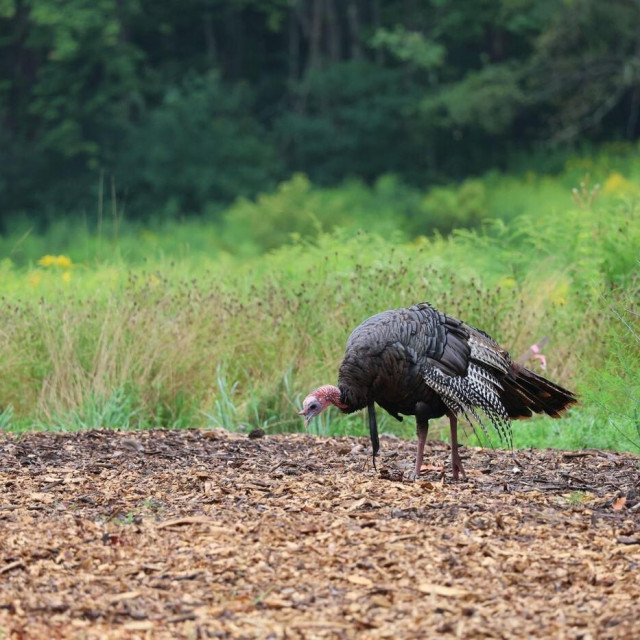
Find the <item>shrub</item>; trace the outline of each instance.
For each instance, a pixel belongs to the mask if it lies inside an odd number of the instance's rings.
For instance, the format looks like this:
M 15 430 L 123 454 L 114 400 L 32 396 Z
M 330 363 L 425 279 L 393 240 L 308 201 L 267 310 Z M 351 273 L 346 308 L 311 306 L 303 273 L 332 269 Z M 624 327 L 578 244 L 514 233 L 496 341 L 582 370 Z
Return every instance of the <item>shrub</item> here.
M 239 84 L 231 85 L 223 83 L 216 73 L 201 77 L 187 78 L 182 85 L 169 90 L 160 106 L 143 115 L 140 123 L 130 131 L 119 151 L 116 170 L 116 182 L 127 208 L 138 217 L 162 214 L 173 218 L 186 213 L 200 213 L 212 202 L 220 207 L 242 196 L 251 196 L 272 186 L 279 173 L 275 152 L 265 131 L 251 115 L 252 94 L 248 88 Z

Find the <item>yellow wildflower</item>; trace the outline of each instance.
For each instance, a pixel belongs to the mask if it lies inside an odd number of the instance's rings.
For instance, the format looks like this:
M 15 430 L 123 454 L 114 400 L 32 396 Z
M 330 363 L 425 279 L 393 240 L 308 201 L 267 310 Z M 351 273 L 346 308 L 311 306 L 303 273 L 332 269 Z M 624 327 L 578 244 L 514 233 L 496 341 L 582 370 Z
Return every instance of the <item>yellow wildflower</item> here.
M 613 171 L 606 180 L 603 186 L 603 190 L 605 194 L 621 195 L 626 194 L 633 193 L 638 191 L 638 187 L 618 172 Z
M 63 282 L 70 282 L 71 278 L 71 271 L 67 270 L 63 272 L 62 277 Z
M 56 262 L 57 260 L 56 256 L 50 255 L 48 254 L 44 256 L 39 260 L 38 259 L 38 264 L 44 267 L 48 267 L 52 266 L 57 263 Z
M 58 255 L 57 258 L 56 262 L 57 266 L 66 269 L 70 268 L 72 266 L 72 262 L 70 258 L 64 255 Z
M 73 266 L 70 258 L 64 255 L 60 255 L 56 256 L 48 254 L 41 258 L 38 262 L 39 265 L 45 267 L 59 267 L 64 269 L 68 269 Z

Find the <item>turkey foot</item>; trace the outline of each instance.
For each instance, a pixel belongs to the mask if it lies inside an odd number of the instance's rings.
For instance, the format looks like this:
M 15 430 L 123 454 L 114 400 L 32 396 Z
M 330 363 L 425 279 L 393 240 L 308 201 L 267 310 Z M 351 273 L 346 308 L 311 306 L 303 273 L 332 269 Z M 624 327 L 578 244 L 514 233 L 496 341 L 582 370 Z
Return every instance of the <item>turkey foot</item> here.
M 454 413 L 449 413 L 450 424 L 451 446 L 452 472 L 453 480 L 458 481 L 461 475 L 463 480 L 466 480 L 466 475 L 459 454 L 457 436 L 457 417 Z
M 456 481 L 460 479 L 465 480 L 467 479 L 457 448 L 452 449 L 452 475 L 454 480 Z

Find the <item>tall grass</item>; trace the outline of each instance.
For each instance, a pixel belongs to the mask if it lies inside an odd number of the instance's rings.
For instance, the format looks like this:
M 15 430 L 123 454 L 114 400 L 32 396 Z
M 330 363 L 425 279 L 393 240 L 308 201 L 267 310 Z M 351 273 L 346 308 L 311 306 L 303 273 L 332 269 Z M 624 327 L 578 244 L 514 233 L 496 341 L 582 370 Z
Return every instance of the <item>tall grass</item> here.
M 440 309 L 488 331 L 517 357 L 542 336 L 549 336 L 547 376 L 580 392 L 581 404 L 563 421 L 535 420 L 516 424 L 515 445 L 597 446 L 633 449 L 638 443 L 639 356 L 638 286 L 639 208 L 632 189 L 623 181 L 618 193 L 580 186 L 573 196 L 570 189 L 552 189 L 542 180 L 488 177 L 483 183 L 485 203 L 500 202 L 504 212 L 511 192 L 514 215 L 485 221 L 478 229 L 457 230 L 447 237 L 398 235 L 356 231 L 354 225 L 299 234 L 263 256 L 244 250 L 241 257 L 225 251 L 225 239 L 214 240 L 219 228 L 191 222 L 190 244 L 156 234 L 157 249 L 142 258 L 129 260 L 122 248 L 140 241 L 140 230 L 112 251 L 111 257 L 66 265 L 65 261 L 0 260 L 2 299 L 0 312 L 0 428 L 43 428 L 224 426 L 233 429 L 297 430 L 303 427 L 297 411 L 308 389 L 334 380 L 348 334 L 361 320 L 381 310 L 428 300 Z M 327 412 L 314 428 L 323 433 L 366 433 L 362 415 L 343 416 Z M 401 424 L 385 416 L 380 429 L 408 437 L 414 431 L 410 419 Z M 248 225 L 261 206 L 243 203 L 229 217 Z M 90 234 L 73 241 L 91 247 L 98 240 Z M 548 195 L 550 201 L 535 202 L 535 187 Z M 43 241 L 38 252 L 56 252 Z M 265 210 L 278 208 L 277 202 L 266 202 Z

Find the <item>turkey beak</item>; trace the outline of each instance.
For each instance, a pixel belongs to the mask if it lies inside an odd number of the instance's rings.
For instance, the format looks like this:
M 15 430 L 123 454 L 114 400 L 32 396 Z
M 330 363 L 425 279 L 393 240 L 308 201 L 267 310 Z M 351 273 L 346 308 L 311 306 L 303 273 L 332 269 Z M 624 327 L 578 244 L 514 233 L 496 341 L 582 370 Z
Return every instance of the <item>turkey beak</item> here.
M 297 413 L 305 418 L 305 428 L 308 427 L 309 423 L 311 419 L 315 414 L 311 412 L 307 413 L 304 409 L 300 411 Z

